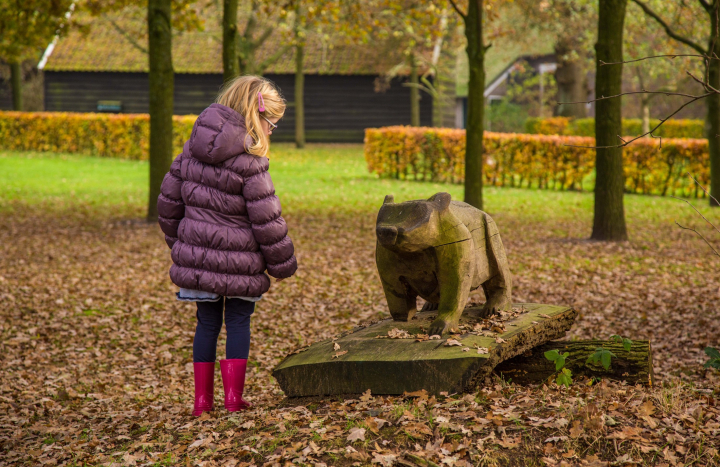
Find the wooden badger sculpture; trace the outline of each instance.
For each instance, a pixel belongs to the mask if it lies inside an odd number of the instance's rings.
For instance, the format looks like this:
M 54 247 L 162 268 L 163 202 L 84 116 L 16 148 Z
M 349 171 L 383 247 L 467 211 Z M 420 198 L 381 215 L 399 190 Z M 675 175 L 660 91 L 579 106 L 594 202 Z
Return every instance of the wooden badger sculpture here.
M 422 310 L 438 310 L 437 318 L 430 324 L 429 335 L 442 335 L 444 331 L 456 330 L 470 292 L 482 286 L 487 299 L 481 314 L 486 317 L 498 310 L 508 310 L 511 306 L 512 280 L 505 251 L 495 222 L 485 213 L 463 202 L 452 201 L 449 193 L 437 193 L 427 200 L 416 200 L 396 204 L 392 195 L 386 196 L 377 218 L 376 231 L 377 237 L 376 262 L 391 315 L 395 321 L 408 321 L 415 315 L 417 295 L 428 301 Z

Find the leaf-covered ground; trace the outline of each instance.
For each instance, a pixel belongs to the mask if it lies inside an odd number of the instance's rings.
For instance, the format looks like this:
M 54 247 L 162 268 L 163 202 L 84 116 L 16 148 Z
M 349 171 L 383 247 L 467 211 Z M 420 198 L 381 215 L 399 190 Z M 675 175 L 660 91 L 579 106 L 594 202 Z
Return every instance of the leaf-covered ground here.
M 192 393 L 191 356 L 195 306 L 173 301 L 174 288 L 166 274 L 171 260 L 158 228 L 140 220 L 141 202 L 121 207 L 60 198 L 42 202 L 6 201 L 0 212 L 0 465 L 190 465 L 223 466 L 304 465 L 323 466 L 376 465 L 387 466 L 550 465 L 587 466 L 624 465 L 720 465 L 720 374 L 703 368 L 705 345 L 720 345 L 720 272 L 705 243 L 671 224 L 673 218 L 695 226 L 700 222 L 668 200 L 628 197 L 630 242 L 615 245 L 583 241 L 589 231 L 588 194 L 489 190 L 488 209 L 500 227 L 515 278 L 515 301 L 573 305 L 580 313 L 568 337 L 606 338 L 613 334 L 652 341 L 657 387 L 647 388 L 604 382 L 590 386 L 579 380 L 568 389 L 551 384 L 525 388 L 496 379 L 475 393 L 432 397 L 419 393 L 405 398 L 374 395 L 286 400 L 269 372 L 291 349 L 344 332 L 362 321 L 388 316 L 374 264 L 374 208 L 360 204 L 352 209 L 320 209 L 300 202 L 307 193 L 283 198 L 300 265 L 297 277 L 275 285 L 258 305 L 252 324 L 251 364 L 246 393 L 254 409 L 229 415 L 222 407 L 220 374 L 216 380 L 216 411 L 198 418 L 191 417 Z M 372 197 L 397 189 L 394 183 L 363 194 Z M 437 186 L 412 184 L 411 190 L 439 191 Z M 275 178 L 280 187 L 292 179 Z M 219 357 L 225 354 L 221 335 Z

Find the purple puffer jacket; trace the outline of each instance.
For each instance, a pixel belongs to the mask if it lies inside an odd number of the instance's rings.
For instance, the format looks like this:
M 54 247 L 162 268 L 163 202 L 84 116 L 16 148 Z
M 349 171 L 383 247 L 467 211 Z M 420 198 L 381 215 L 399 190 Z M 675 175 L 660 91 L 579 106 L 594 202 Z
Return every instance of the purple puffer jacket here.
M 158 200 L 159 222 L 167 243 L 171 247 L 173 264 L 170 270 L 170 278 L 179 287 L 210 292 L 225 296 L 257 297 L 267 292 L 271 284 L 265 270 L 275 278 L 287 278 L 295 273 L 297 266 L 294 250 L 269 173 L 269 159 L 245 153 L 247 136 L 243 117 L 231 108 L 218 104 L 213 104 L 199 115 L 190 138 L 164 178 Z

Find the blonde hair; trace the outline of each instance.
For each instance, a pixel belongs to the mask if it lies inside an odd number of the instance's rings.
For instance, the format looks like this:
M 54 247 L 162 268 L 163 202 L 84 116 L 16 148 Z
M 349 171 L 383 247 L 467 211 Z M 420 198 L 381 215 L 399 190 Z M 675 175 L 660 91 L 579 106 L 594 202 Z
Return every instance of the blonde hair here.
M 281 118 L 284 114 L 287 105 L 285 100 L 272 82 L 261 77 L 250 75 L 237 77 L 227 82 L 222 88 L 217 98 L 216 103 L 232 108 L 244 117 L 247 133 L 252 139 L 252 145 L 247 148 L 248 153 L 258 156 L 266 156 L 269 150 L 270 141 L 268 136 L 261 126 L 261 115 L 268 119 Z M 259 106 L 258 92 L 262 94 L 265 110 L 260 113 Z

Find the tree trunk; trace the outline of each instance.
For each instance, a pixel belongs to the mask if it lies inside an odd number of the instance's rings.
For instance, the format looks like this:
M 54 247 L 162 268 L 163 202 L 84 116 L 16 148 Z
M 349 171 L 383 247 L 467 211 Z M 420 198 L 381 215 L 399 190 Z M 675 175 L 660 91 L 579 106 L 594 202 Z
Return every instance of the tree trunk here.
M 557 85 L 557 102 L 581 102 L 587 100 L 587 92 L 586 79 L 581 61 L 575 56 L 579 53 L 574 53 L 569 42 L 578 42 L 574 39 L 560 40 L 555 47 L 555 51 L 558 61 L 557 67 L 555 73 L 555 77 Z M 559 116 L 577 118 L 583 118 L 587 116 L 586 108 L 585 104 L 560 104 L 555 109 L 555 115 Z
M 296 48 L 295 93 L 295 137 L 296 147 L 300 149 L 304 148 L 305 143 L 304 94 L 304 70 L 303 66 L 304 54 L 304 45 L 298 44 Z
M 627 382 L 631 384 L 642 384 L 651 387 L 655 382 L 652 359 L 652 349 L 649 341 L 634 341 L 630 350 L 626 351 L 621 343 L 598 340 L 581 340 L 579 341 L 561 341 L 549 342 L 534 348 L 530 351 L 501 363 L 495 368 L 495 372 L 507 380 L 520 384 L 537 384 L 545 381 L 556 374 L 555 364 L 544 356 L 545 351 L 556 350 L 561 354 L 566 352 L 570 354 L 566 359 L 565 368 L 571 370 L 573 377 L 579 376 L 614 379 Z M 593 354 L 598 347 L 609 350 L 617 356 L 612 358 L 610 367 L 607 371 L 601 364 L 587 363 L 588 358 Z
M 11 76 L 12 98 L 13 106 L 13 110 L 18 111 L 23 111 L 22 92 L 22 69 L 21 64 L 18 60 L 17 62 L 10 62 Z
M 649 103 L 650 99 L 646 97 L 641 98 L 642 114 L 642 134 L 648 133 L 650 130 L 650 110 Z
M 436 73 L 434 85 L 435 87 L 435 92 L 432 97 L 433 98 L 432 105 L 432 123 L 433 127 L 438 128 L 443 127 L 443 105 L 442 101 L 443 97 L 443 86 L 440 81 Z
M 238 44 L 237 16 L 238 0 L 223 0 L 223 81 L 227 82 L 239 75 L 239 65 L 237 48 Z
M 483 42 L 482 22 L 483 8 L 483 0 L 470 0 L 467 14 L 465 18 L 465 33 L 467 41 L 466 49 L 468 57 L 469 71 L 466 136 L 465 175 L 465 190 L 464 201 L 469 204 L 479 209 L 483 209 L 483 136 L 485 72 L 484 67 L 484 59 L 486 48 Z
M 416 59 L 414 54 L 409 54 L 409 62 L 411 74 L 410 75 L 410 82 L 412 85 L 410 88 L 410 97 L 411 125 L 415 127 L 420 126 L 419 89 L 419 79 Z
M 160 188 L 162 181 L 172 162 L 173 124 L 173 107 L 174 75 L 172 63 L 171 32 L 171 0 L 149 0 L 148 7 L 149 57 L 149 92 L 150 138 L 149 163 L 150 163 L 148 221 L 157 222 L 157 199 L 160 193 Z
M 712 94 L 706 98 L 707 116 L 705 127 L 709 145 L 710 171 L 711 176 L 710 191 L 711 195 L 720 200 L 720 99 L 720 95 L 716 94 Z M 720 61 L 716 60 L 708 60 L 708 77 L 709 85 L 716 89 L 720 86 Z M 718 44 L 719 37 L 711 37 L 708 52 L 709 57 L 720 53 L 720 44 Z M 716 11 L 710 11 L 711 27 L 711 31 L 718 31 L 718 19 L 716 16 Z M 717 206 L 719 205 L 710 198 L 710 206 Z
M 594 219 L 591 239 L 605 241 L 620 241 L 627 240 L 623 201 L 624 183 L 622 148 L 607 146 L 615 146 L 621 143 L 619 137 L 622 133 L 621 114 L 621 97 L 596 101 L 595 133 L 596 137 L 596 173 Z M 621 62 L 623 58 L 622 45 L 624 20 L 627 0 L 599 0 L 598 38 L 595 48 L 598 62 L 596 69 L 596 97 L 621 94 L 622 81 L 622 64 L 599 66 L 600 61 L 609 62 Z

